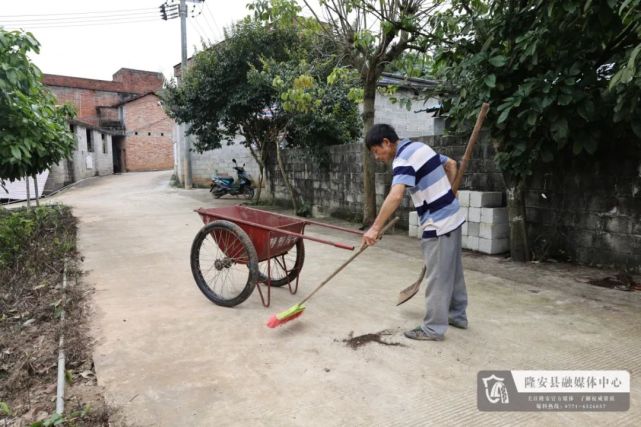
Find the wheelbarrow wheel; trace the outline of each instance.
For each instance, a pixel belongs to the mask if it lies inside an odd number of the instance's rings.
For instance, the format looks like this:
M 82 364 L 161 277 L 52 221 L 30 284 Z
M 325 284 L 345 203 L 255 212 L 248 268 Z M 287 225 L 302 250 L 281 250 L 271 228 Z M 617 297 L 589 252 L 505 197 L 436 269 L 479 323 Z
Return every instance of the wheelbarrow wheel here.
M 199 288 L 208 299 L 220 306 L 232 307 L 241 303 L 249 297 L 255 288 L 258 277 L 258 259 L 255 248 L 248 235 L 237 225 L 228 221 L 218 220 L 205 225 L 198 233 L 193 242 L 191 250 L 191 267 L 194 278 Z
M 292 248 L 285 254 L 271 259 L 270 273 L 271 281 L 271 286 L 277 287 L 281 287 L 291 282 L 297 278 L 300 273 L 304 262 L 305 256 L 304 239 L 300 238 Z M 264 261 L 259 264 L 259 280 L 264 283 L 268 283 L 268 261 Z

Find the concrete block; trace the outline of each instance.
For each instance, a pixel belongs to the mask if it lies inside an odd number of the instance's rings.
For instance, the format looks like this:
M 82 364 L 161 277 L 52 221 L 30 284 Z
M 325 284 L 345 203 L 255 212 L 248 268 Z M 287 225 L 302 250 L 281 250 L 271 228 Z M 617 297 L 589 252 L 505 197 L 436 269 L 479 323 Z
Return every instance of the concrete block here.
M 468 234 L 468 226 L 469 222 L 466 221 L 462 226 L 462 236 L 467 236 Z
M 418 216 L 417 212 L 414 211 L 409 213 L 409 225 L 412 226 L 418 226 Z
M 475 207 L 469 207 L 469 212 L 467 217 L 468 221 L 473 222 L 481 222 L 481 209 L 483 208 Z M 489 221 L 485 221 L 483 222 L 487 222 Z
M 469 236 L 467 236 L 467 242 L 468 244 L 467 249 L 478 251 L 479 249 L 479 240 L 481 240 L 477 237 Z
M 471 221 L 467 223 L 468 225 L 468 231 L 467 235 L 470 237 L 479 237 L 480 225 L 480 223 L 476 222 L 471 222 Z
M 411 237 L 416 237 L 417 233 L 417 231 L 418 227 L 410 224 L 408 228 L 408 236 Z
M 470 193 L 470 202 L 469 206 L 474 207 L 502 207 L 502 192 L 484 192 L 474 191 Z
M 480 222 L 479 237 L 490 240 L 508 238 L 510 230 L 509 228 L 509 224 L 505 223 L 499 224 L 493 224 Z
M 464 235 L 462 235 L 462 248 L 465 249 L 469 249 L 468 244 L 468 236 Z
M 469 207 L 470 205 L 470 191 L 464 190 L 460 190 L 457 194 L 460 206 L 463 207 Z
M 466 220 L 469 220 L 469 208 L 467 207 L 462 207 L 460 208 Z
M 499 224 L 508 223 L 508 219 L 507 208 L 481 208 L 481 217 L 480 222 L 494 224 Z
M 509 239 L 506 238 L 502 239 L 491 239 L 479 238 L 478 245 L 478 250 L 483 253 L 490 254 L 497 254 L 504 253 L 509 251 Z

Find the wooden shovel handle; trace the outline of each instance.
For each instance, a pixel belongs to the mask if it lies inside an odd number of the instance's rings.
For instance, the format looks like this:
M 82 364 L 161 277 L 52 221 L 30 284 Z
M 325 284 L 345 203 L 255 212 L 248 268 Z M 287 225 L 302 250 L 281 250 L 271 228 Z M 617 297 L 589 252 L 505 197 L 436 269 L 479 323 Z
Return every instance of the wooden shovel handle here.
M 471 158 L 473 149 L 479 137 L 479 134 L 490 107 L 489 103 L 483 103 L 479 114 L 465 151 L 463 158 L 451 189 L 456 196 L 461 182 L 468 165 L 469 161 Z

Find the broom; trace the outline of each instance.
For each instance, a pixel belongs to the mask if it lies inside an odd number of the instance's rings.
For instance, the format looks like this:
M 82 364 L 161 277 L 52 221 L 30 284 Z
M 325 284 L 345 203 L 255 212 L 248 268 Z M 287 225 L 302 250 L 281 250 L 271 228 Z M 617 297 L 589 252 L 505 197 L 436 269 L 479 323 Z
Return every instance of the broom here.
M 277 314 L 272 315 L 267 322 L 267 326 L 270 328 L 274 328 L 290 321 L 302 315 L 305 308 L 304 304 L 326 284 L 349 264 L 369 246 L 363 245 L 360 249 L 336 270 L 315 289 L 305 298 L 300 303 L 296 304 L 288 309 Z M 383 228 L 379 234 L 378 239 L 381 239 L 383 234 L 394 224 L 398 221 L 398 217 L 393 219 Z

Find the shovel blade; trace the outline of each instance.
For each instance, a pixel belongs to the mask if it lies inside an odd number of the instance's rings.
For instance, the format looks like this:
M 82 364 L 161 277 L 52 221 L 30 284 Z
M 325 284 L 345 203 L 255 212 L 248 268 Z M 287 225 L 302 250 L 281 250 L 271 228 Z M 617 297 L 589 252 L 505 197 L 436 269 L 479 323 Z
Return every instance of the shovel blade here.
M 397 306 L 401 305 L 413 297 L 418 291 L 425 275 L 426 271 L 426 267 L 424 265 L 417 281 L 408 287 L 402 290 L 399 295 Z

